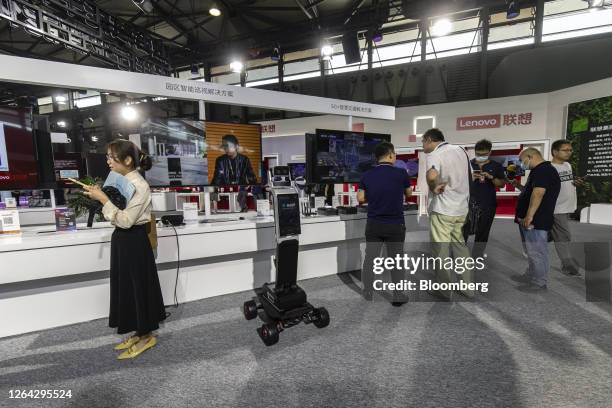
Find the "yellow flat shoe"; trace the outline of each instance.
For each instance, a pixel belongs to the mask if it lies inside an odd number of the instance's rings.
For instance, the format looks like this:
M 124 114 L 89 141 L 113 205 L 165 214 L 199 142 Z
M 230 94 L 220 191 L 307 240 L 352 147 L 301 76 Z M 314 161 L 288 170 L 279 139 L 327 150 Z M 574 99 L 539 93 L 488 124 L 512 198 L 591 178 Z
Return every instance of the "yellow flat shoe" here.
M 120 343 L 113 348 L 116 350 L 124 350 L 129 348 L 140 340 L 138 336 L 132 336 Z
M 132 346 L 122 353 L 117 357 L 118 360 L 129 359 L 137 357 L 145 351 L 151 348 L 157 344 L 157 341 L 155 337 L 151 337 L 143 347 L 138 350 L 135 345 Z

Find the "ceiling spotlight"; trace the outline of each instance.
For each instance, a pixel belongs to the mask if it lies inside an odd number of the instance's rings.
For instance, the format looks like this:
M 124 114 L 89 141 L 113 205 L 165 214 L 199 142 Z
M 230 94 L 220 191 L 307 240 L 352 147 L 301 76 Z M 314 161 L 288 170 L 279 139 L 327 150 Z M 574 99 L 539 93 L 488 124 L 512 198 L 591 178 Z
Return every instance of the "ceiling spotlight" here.
M 333 48 L 332 46 L 328 44 L 324 44 L 321 49 L 321 54 L 323 58 L 323 60 L 331 60 L 333 52 Z
M 231 71 L 235 73 L 239 73 L 243 71 L 244 65 L 241 61 L 236 60 L 230 63 L 230 67 Z
M 592 9 L 593 8 L 603 7 L 604 6 L 605 0 L 583 0 L 588 3 L 588 7 Z
M 198 76 L 199 74 L 199 69 L 197 65 L 196 64 L 192 64 L 191 67 L 191 75 L 194 76 Z
M 138 113 L 133 107 L 129 106 L 124 106 L 121 110 L 121 114 L 122 118 L 128 121 L 132 121 L 136 119 L 138 117 Z
M 221 15 L 222 14 L 220 9 L 214 6 L 209 9 L 209 14 L 215 17 L 217 17 Z
M 91 141 L 94 142 L 98 142 L 99 138 L 96 136 L 91 136 Z
M 93 124 L 95 120 L 93 117 L 87 117 L 86 120 L 88 123 Z
M 63 120 L 61 120 L 56 122 L 56 125 L 61 128 L 65 128 L 66 126 L 66 122 Z
M 508 2 L 507 15 L 507 19 L 512 19 L 518 17 L 520 14 L 520 5 L 518 0 L 512 0 Z
M 435 36 L 444 36 L 451 32 L 452 28 L 452 23 L 447 19 L 441 19 L 437 21 L 432 25 L 432 34 Z
M 153 12 L 154 8 L 153 4 L 151 0 L 132 0 L 133 3 L 140 9 L 145 13 L 149 13 Z
M 278 46 L 274 48 L 271 56 L 271 60 L 274 61 L 279 61 L 280 59 L 280 46 L 279 48 Z

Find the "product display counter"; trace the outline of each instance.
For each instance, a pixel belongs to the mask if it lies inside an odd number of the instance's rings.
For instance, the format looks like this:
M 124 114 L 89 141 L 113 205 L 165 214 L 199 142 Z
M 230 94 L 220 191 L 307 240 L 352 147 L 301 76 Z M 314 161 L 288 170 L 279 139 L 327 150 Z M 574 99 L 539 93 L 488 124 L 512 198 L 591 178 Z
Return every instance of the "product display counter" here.
M 93 229 L 84 229 L 73 232 L 54 232 L 52 226 L 26 228 L 20 235 L 0 237 L 0 308 L 3 312 L 3 323 L 0 329 L 1 337 L 107 317 L 109 304 L 108 272 L 110 257 L 110 240 L 113 229 L 108 223 L 96 223 Z M 254 288 L 274 279 L 273 260 L 275 246 L 273 218 L 246 215 L 243 220 L 224 214 L 221 221 L 213 217 L 202 222 L 196 222 L 175 228 L 167 227 L 158 228 L 157 264 L 164 298 L 167 305 L 173 304 L 178 254 L 181 261 L 177 290 L 177 296 L 180 303 Z M 298 279 L 305 279 L 360 269 L 363 257 L 366 214 L 302 218 Z M 415 211 L 406 212 L 407 241 L 427 241 L 426 219 L 419 219 Z

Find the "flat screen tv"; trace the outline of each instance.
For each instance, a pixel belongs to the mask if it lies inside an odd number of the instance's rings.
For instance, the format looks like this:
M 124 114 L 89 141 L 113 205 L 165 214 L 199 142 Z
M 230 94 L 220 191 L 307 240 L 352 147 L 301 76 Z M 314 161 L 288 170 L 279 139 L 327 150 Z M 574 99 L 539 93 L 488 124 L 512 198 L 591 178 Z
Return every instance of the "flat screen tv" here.
M 374 152 L 376 145 L 383 141 L 390 141 L 392 135 L 334 130 L 317 129 L 315 134 L 306 134 L 306 154 L 308 174 L 307 180 L 312 183 L 357 183 L 365 172 L 372 168 L 376 163 Z
M 142 149 L 152 157 L 153 165 L 151 169 L 145 173 L 145 177 L 151 186 L 195 186 L 208 184 L 208 166 L 206 154 L 206 140 L 204 126 L 204 122 L 182 119 L 152 119 L 142 124 L 140 138 Z
M 15 189 L 35 189 L 38 184 L 38 166 L 36 158 L 36 150 L 31 125 L 31 114 L 29 110 L 19 109 L 0 108 L 0 190 Z
M 139 137 L 142 149 L 153 158 L 153 167 L 144 174 L 151 186 L 189 186 L 245 184 L 256 184 L 261 182 L 261 126 L 257 124 L 240 124 L 199 121 L 184 119 L 152 119 L 142 125 Z M 233 152 L 237 153 L 240 157 L 229 157 Z

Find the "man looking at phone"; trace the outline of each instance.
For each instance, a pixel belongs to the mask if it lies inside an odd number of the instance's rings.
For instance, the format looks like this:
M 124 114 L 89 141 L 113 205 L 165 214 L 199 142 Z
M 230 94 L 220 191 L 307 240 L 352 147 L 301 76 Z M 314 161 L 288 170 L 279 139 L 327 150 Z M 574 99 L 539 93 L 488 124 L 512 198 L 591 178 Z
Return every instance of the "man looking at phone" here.
M 492 143 L 485 139 L 477 142 L 475 146 L 475 158 L 471 160 L 472 172 L 472 187 L 470 192 L 469 213 L 468 218 L 463 228 L 463 235 L 466 243 L 470 234 L 475 234 L 473 253 L 474 258 L 483 256 L 488 239 L 490 230 L 495 216 L 497 204 L 496 195 L 496 187 L 502 187 L 505 183 L 505 174 L 502 165 L 495 161 L 489 159 L 492 149 Z
M 452 254 L 452 258 L 469 258 L 470 254 L 465 242 L 462 231 L 468 211 L 471 173 L 469 158 L 463 148 L 446 142 L 443 133 L 437 128 L 426 130 L 422 137 L 423 151 L 427 153 L 426 168 L 426 180 L 429 187 L 429 206 L 430 234 L 433 256 L 445 259 Z M 450 283 L 455 281 L 455 271 L 441 268 L 436 270 L 436 280 L 440 283 Z M 467 271 L 456 278 L 468 284 L 472 282 L 472 271 Z M 441 291 L 430 294 L 450 300 L 451 291 Z M 473 291 L 460 292 L 467 297 L 473 297 Z
M 555 243 L 557 253 L 562 263 L 562 271 L 569 275 L 580 276 L 579 267 L 572 255 L 570 250 L 571 234 L 569 227 L 569 216 L 576 211 L 577 203 L 576 186 L 583 186 L 584 180 L 578 177 L 574 179 L 571 164 L 568 162 L 572 155 L 573 151 L 571 143 L 567 140 L 562 139 L 556 141 L 552 144 L 551 151 L 553 158 L 551 163 L 559 174 L 561 182 L 561 187 L 554 211 L 554 221 L 551 232 L 552 237 Z

